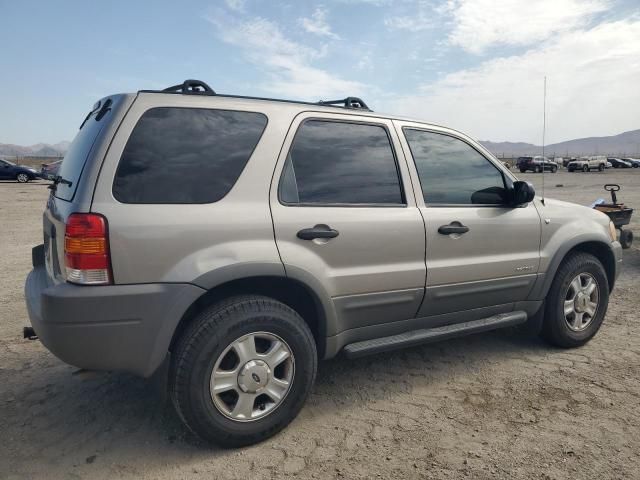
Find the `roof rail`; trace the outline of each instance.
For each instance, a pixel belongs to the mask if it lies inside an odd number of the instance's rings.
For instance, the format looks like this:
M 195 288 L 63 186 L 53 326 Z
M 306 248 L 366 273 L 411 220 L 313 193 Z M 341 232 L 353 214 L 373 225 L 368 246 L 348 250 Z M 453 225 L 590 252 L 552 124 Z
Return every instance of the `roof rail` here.
M 145 89 L 138 91 L 142 93 L 162 93 L 215 96 L 232 98 L 274 101 L 310 105 L 316 105 L 334 107 L 340 107 L 350 109 L 357 109 L 372 112 L 363 100 L 357 97 L 347 97 L 343 99 L 337 100 L 320 101 L 316 103 L 301 101 L 269 98 L 221 94 L 217 94 L 209 85 L 202 81 L 198 80 L 188 79 L 182 83 L 160 90 Z
M 357 97 L 348 97 L 343 99 L 337 100 L 319 101 L 318 104 L 325 106 L 335 106 L 340 105 L 345 108 L 356 109 L 360 109 L 368 111 L 371 111 L 364 101 Z

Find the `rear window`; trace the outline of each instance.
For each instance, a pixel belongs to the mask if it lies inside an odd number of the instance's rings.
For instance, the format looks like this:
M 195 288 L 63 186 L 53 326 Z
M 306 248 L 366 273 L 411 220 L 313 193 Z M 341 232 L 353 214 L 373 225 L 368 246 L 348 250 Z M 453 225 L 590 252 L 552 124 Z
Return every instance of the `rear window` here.
M 110 110 L 106 107 L 103 113 L 100 108 L 95 108 L 88 116 L 70 146 L 64 157 L 57 174 L 64 179 L 69 181 L 72 184 L 63 183 L 59 183 L 56 187 L 54 195 L 63 200 L 71 201 L 74 195 L 83 170 L 88 157 L 95 142 L 101 130 L 108 122 L 109 114 Z M 108 99 L 102 105 L 110 106 L 112 101 Z
M 239 177 L 257 144 L 267 124 L 267 117 L 261 113 L 221 110 L 169 107 L 148 109 L 137 123 L 126 145 L 116 173 L 113 188 L 114 197 L 119 201 L 125 203 L 160 204 L 194 204 L 215 202 L 223 198 L 231 189 Z

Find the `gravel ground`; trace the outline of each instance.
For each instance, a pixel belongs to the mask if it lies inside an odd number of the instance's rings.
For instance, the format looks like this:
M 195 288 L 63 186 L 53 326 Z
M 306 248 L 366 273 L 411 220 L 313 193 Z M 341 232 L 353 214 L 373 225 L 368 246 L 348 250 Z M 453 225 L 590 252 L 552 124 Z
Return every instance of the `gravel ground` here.
M 568 351 L 557 350 L 513 330 L 499 331 L 352 361 L 341 358 L 322 363 L 314 390 L 300 416 L 283 433 L 257 446 L 239 450 L 221 450 L 203 444 L 183 427 L 170 406 L 161 401 L 152 385 L 141 379 L 118 373 L 80 373 L 55 358 L 39 343 L 21 339 L 21 328 L 28 323 L 22 292 L 24 279 L 30 268 L 30 247 L 41 242 L 41 215 L 48 192 L 43 181 L 24 185 L 0 181 L 0 433 L 0 478 L 89 478 L 93 480 L 121 478 L 340 478 L 482 478 L 600 479 L 640 478 L 640 328 L 638 324 L 640 273 L 640 243 L 625 251 L 623 268 L 602 331 L 585 347 Z M 547 196 L 586 204 L 605 195 L 602 184 L 615 181 L 624 187 L 619 198 L 640 209 L 640 170 L 611 170 L 603 173 L 545 174 Z M 520 177 L 534 182 L 540 193 L 541 174 L 524 174 Z M 631 227 L 640 235 L 640 210 Z

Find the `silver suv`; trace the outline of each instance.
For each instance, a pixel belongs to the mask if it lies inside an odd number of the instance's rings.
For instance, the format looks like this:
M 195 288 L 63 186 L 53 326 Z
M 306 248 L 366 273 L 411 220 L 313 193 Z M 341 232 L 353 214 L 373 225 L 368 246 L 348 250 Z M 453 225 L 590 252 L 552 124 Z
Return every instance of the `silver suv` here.
M 203 82 L 189 81 L 166 90 L 113 95 L 97 102 L 83 123 L 55 178 L 43 218 L 44 244 L 33 249 L 33 270 L 26 280 L 26 299 L 32 326 L 25 329 L 62 360 L 80 368 L 123 371 L 164 380 L 179 416 L 192 431 L 209 441 L 228 446 L 246 445 L 265 439 L 286 426 L 301 409 L 313 385 L 318 361 L 342 354 L 348 358 L 499 328 L 528 323 L 555 346 L 576 348 L 591 339 L 602 324 L 622 252 L 609 218 L 593 209 L 549 199 L 535 199 L 532 185 L 519 180 L 475 140 L 446 127 L 374 113 L 358 98 L 312 103 L 216 94 Z

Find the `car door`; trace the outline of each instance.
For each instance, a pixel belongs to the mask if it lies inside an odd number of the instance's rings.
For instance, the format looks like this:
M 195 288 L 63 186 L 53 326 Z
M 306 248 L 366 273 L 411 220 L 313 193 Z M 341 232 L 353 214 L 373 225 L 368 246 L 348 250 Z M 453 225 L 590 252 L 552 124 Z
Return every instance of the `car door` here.
M 507 189 L 514 179 L 484 152 L 480 146 L 463 136 L 447 130 L 428 129 L 420 125 L 398 122 L 403 135 L 403 146 L 411 157 L 410 169 L 423 196 L 417 200 L 426 224 L 426 247 L 427 279 L 425 297 L 418 316 L 433 317 L 433 324 L 472 320 L 514 310 L 516 303 L 526 299 L 536 279 L 539 266 L 540 218 L 533 203 L 520 207 L 511 207 L 507 201 Z M 446 315 L 455 312 L 467 312 L 452 319 Z
M 414 318 L 423 297 L 426 273 L 424 223 L 416 205 L 405 160 L 398 146 L 398 138 L 391 121 L 367 116 L 307 112 L 296 116 L 286 140 L 275 173 L 271 191 L 271 205 L 277 246 L 288 275 L 318 284 L 335 308 L 337 322 L 327 326 L 327 335 L 334 335 L 342 331 L 383 323 Z

